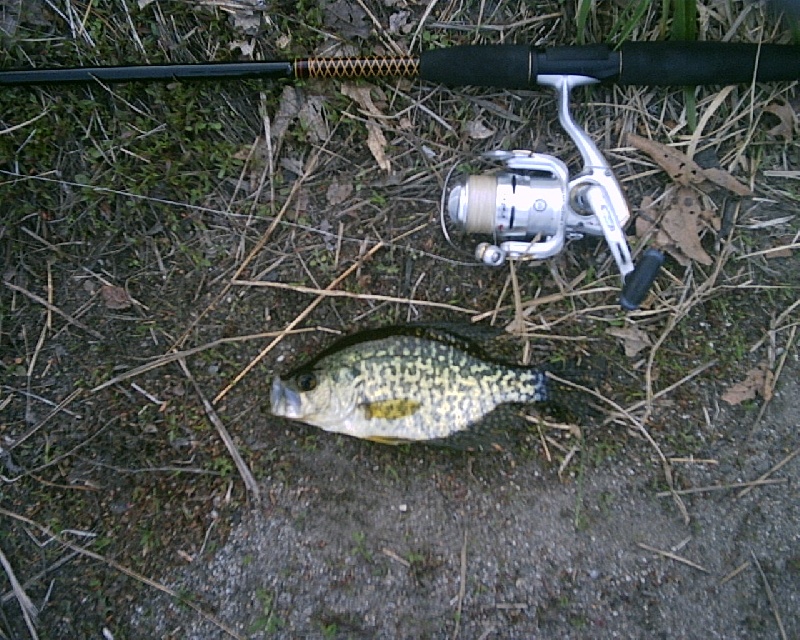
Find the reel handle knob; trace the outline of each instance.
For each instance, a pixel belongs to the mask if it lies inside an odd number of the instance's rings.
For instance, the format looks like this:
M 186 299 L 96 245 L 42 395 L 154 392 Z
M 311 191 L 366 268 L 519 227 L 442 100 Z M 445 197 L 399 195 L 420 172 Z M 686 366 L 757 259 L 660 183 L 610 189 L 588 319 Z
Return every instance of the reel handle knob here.
M 619 302 L 624 310 L 629 311 L 637 310 L 647 294 L 659 271 L 664 261 L 665 257 L 662 252 L 652 248 L 645 251 L 633 270 L 625 278 Z

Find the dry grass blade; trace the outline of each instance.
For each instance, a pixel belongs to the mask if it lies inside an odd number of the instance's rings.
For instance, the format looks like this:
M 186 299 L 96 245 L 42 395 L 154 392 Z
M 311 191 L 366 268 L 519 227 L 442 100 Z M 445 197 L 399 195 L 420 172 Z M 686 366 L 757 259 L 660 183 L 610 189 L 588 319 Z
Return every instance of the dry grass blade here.
M 144 364 L 118 375 L 90 390 L 94 393 L 118 383 L 140 375 L 146 372 L 157 369 L 169 364 L 226 344 L 233 344 L 253 340 L 267 338 L 273 338 L 284 333 L 275 331 L 220 339 L 186 350 L 169 353 L 159 357 L 148 363 Z M 315 329 L 299 329 L 290 333 L 301 333 L 313 331 Z
M 682 563 L 705 573 L 710 573 L 707 569 L 696 563 L 670 551 L 659 549 L 643 543 L 638 543 L 639 547 L 675 561 Z
M 217 403 L 288 334 L 315 309 L 325 299 L 324 295 L 320 295 L 310 304 L 273 340 L 214 398 L 213 403 Z M 355 262 L 327 286 L 326 291 L 333 290 L 345 279 L 359 268 L 384 246 L 380 241 L 375 245 L 360 259 Z
M 0 551 L 0 563 L 7 576 L 12 587 L 13 592 L 18 602 L 29 633 L 34 640 L 38 640 L 35 624 L 38 615 L 38 611 L 19 582 L 11 565 L 1 548 Z
M 70 324 L 82 330 L 98 340 L 103 340 L 103 335 L 63 311 L 43 298 L 21 287 L 6 281 L 5 286 L 14 291 L 21 293 L 35 302 L 43 306 L 50 311 L 55 313 L 60 316 Z
M 631 413 L 612 400 L 589 388 L 564 379 L 548 372 L 547 376 L 562 384 L 580 390 L 591 395 L 614 409 L 627 419 L 655 450 L 661 462 L 667 484 L 671 494 L 683 517 L 685 523 L 688 524 L 690 520 L 688 512 L 683 502 L 674 489 L 674 483 L 671 464 L 656 441 L 655 441 L 642 422 L 634 417 Z
M 324 146 L 316 150 L 306 163 L 304 173 L 294 183 L 282 207 L 267 229 L 236 270 L 231 280 L 237 280 L 245 270 L 262 250 L 268 241 L 288 210 L 291 203 L 301 187 L 313 172 Z M 198 315 L 177 341 L 173 344 L 172 348 L 182 345 L 194 329 L 207 314 L 218 305 L 231 288 L 232 284 L 228 282 L 209 305 Z
M 440 302 L 375 294 L 361 294 L 338 290 L 322 289 L 276 282 L 240 280 L 235 280 L 230 284 L 244 286 L 270 288 L 295 291 L 306 294 L 311 294 L 324 297 L 338 297 L 369 301 L 387 302 L 401 304 L 435 308 L 467 314 L 475 314 L 476 310 Z
M 463 606 L 463 602 L 465 597 L 467 564 L 467 532 L 465 529 L 460 556 L 460 575 L 459 590 L 457 598 L 456 619 L 454 631 L 452 636 L 453 640 L 457 640 L 460 632 L 460 626 Z
M 246 463 L 242 457 L 229 433 L 211 404 L 200 388 L 196 380 L 189 370 L 184 359 L 179 359 L 178 361 L 181 368 L 184 373 L 193 386 L 203 405 L 205 411 L 209 419 L 216 428 L 237 468 L 247 489 L 257 503 L 261 502 L 261 496 L 259 486 Z
M 754 551 L 751 548 L 751 555 L 762 579 L 764 586 L 770 605 L 772 611 L 779 629 L 781 640 L 787 640 L 787 634 L 771 587 L 764 571 Z
M 757 480 L 737 494 L 736 498 L 741 498 L 748 494 L 754 487 L 759 485 L 762 481 L 766 480 L 774 473 L 779 470 L 800 454 L 800 446 L 782 460 L 757 479 Z
M 0 515 L 7 517 L 37 529 L 58 543 L 83 556 L 104 564 L 125 575 L 139 582 L 168 595 L 188 607 L 229 636 L 238 640 L 244 640 L 244 637 L 189 599 L 163 584 L 152 579 L 111 559 L 72 542 L 54 532 L 48 527 L 23 515 L 12 512 L 0 506 Z
M 688 495 L 736 489 L 747 487 L 751 489 L 760 486 L 783 484 L 788 484 L 789 478 L 780 478 L 778 479 L 765 479 L 749 482 L 744 482 L 721 485 L 715 485 L 679 490 L 675 490 L 671 492 L 660 492 L 655 495 L 658 497 L 663 497 L 670 496 L 674 494 L 681 495 Z

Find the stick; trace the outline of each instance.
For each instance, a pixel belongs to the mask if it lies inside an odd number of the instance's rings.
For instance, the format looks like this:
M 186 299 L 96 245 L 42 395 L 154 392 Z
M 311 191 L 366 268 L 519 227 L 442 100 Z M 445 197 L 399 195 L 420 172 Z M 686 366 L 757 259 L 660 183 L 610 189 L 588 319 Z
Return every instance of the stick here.
M 42 305 L 49 310 L 59 315 L 69 323 L 82 330 L 99 340 L 103 340 L 103 335 L 92 329 L 83 323 L 77 320 L 61 310 L 57 307 L 39 296 L 23 288 L 6 281 L 5 286 L 26 296 L 35 302 Z
M 216 404 L 254 367 L 292 330 L 304 319 L 325 299 L 325 295 L 320 295 L 311 303 L 288 325 L 284 331 L 273 340 L 257 355 L 255 359 L 248 364 L 224 389 L 217 394 L 212 403 Z M 333 290 L 337 286 L 352 273 L 357 270 L 360 266 L 380 249 L 384 246 L 383 242 L 378 242 L 358 261 L 353 263 L 346 271 L 339 276 L 326 287 L 325 291 Z
M 229 453 L 233 459 L 247 489 L 258 504 L 261 500 L 261 496 L 259 487 L 249 468 L 239 452 L 229 433 L 211 404 L 203 393 L 195 379 L 192 375 L 187 366 L 185 360 L 182 358 L 178 360 L 180 366 L 187 378 L 192 384 L 203 405 L 205 411 L 209 419 L 216 428 L 226 447 Z

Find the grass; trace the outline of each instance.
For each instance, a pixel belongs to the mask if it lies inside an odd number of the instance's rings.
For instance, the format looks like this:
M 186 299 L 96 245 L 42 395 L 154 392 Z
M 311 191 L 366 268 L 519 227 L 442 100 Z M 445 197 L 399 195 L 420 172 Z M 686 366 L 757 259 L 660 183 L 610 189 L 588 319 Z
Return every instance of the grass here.
M 261 362 L 214 405 L 247 466 L 298 484 L 290 456 L 315 453 L 323 436 L 270 423 L 264 436 L 263 383 L 276 371 L 319 350 L 337 332 L 407 320 L 476 319 L 514 328 L 513 357 L 526 350 L 532 360 L 555 360 L 598 351 L 609 353 L 613 372 L 601 391 L 624 411 L 606 407 L 611 420 L 630 429 L 602 432 L 583 445 L 571 431 L 547 428 L 533 439 L 541 463 L 558 466 L 573 447 L 583 448 L 571 464 L 581 486 L 594 466 L 635 447 L 650 452 L 648 438 L 669 455 L 695 455 L 703 445 L 693 425 L 703 421 L 688 371 L 715 358 L 717 365 L 701 376 L 730 380 L 761 360 L 777 372 L 780 348 L 789 348 L 789 317 L 776 322 L 797 297 L 797 283 L 781 265 L 760 255 L 737 257 L 797 241 L 792 222 L 755 226 L 778 219 L 781 206 L 794 207 L 800 196 L 791 180 L 763 179 L 765 169 L 784 173 L 797 164 L 797 149 L 752 118 L 770 104 L 795 99 L 795 90 L 784 86 L 737 89 L 717 104 L 718 90 L 594 89 L 574 109 L 616 168 L 632 206 L 673 187 L 649 158 L 624 145 L 624 132 L 634 131 L 685 151 L 692 142 L 694 101 L 699 115 L 714 106 L 696 150 L 746 182 L 756 181 L 775 209 L 741 210 L 729 238 L 707 231 L 703 243 L 716 260 L 711 267 L 670 262 L 645 310 L 625 317 L 616 309 L 617 278 L 601 243 L 573 243 L 565 254 L 545 267 L 520 266 L 514 283 L 509 269 L 462 268 L 463 255 L 445 245 L 435 221 L 439 193 L 448 167 L 496 146 L 544 149 L 576 166 L 577 155 L 556 122 L 552 96 L 544 92 L 453 90 L 389 80 L 371 83 L 394 172 L 382 173 L 367 148 L 365 117 L 334 81 L 299 85 L 300 105 L 320 99 L 326 136 L 316 140 L 311 122 L 299 114 L 283 135 L 268 139 L 285 98 L 283 85 L 251 82 L 4 90 L 0 96 L 0 254 L 6 286 L 0 287 L 1 443 L 22 472 L 1 468 L 0 494 L 9 510 L 48 527 L 40 541 L 61 540 L 71 529 L 99 534 L 84 544 L 116 563 L 76 567 L 41 618 L 40 637 L 58 637 L 63 612 L 93 598 L 95 583 L 114 593 L 154 588 L 123 576 L 120 566 L 157 580 L 183 557 L 200 557 L 226 538 L 226 518 L 252 499 L 242 485 L 230 452 L 172 352 L 177 348 L 210 398 L 258 358 Z M 129 14 L 103 3 L 64 3 L 80 20 L 71 23 L 55 14 L 22 20 L 0 59 L 3 66 L 137 63 L 236 58 L 229 45 L 248 39 L 219 6 L 173 4 L 167 20 L 155 2 Z M 440 14 L 415 42 L 429 46 L 498 41 L 498 24 L 506 41 L 564 44 L 605 40 L 722 37 L 734 22 L 729 13 L 704 14 L 700 32 L 693 34 L 695 3 L 631 3 L 629 8 L 579 1 L 574 17 L 555 1 L 540 12 L 560 17 L 536 21 L 527 2 L 503 3 L 492 9 L 474 1 Z M 265 57 L 314 54 L 336 33 L 315 3 L 277 3 L 255 49 Z M 20 521 L 4 516 L 0 545 L 23 580 L 62 561 L 68 547 L 34 545 Z M 379 451 L 342 441 L 342 456 L 375 456 L 385 467 L 389 483 L 403 480 L 396 461 L 416 454 L 434 466 L 447 457 L 424 450 Z M 79 637 L 106 624 L 125 638 L 126 620 L 105 608 L 98 615 L 70 616 L 64 634 Z M 605 332 L 611 326 L 635 325 L 650 335 L 653 345 L 634 360 L 623 357 L 620 341 Z M 737 40 L 784 39 L 751 9 L 737 25 Z M 255 625 L 268 634 L 282 625 L 272 593 L 264 591 Z M 123 287 L 137 302 L 127 309 L 108 309 L 98 293 L 108 283 Z M 0 631 L 12 637 L 31 634 L 8 604 Z M 389 38 L 408 46 L 414 35 L 380 32 L 362 45 L 365 50 L 384 46 Z M 352 541 L 354 554 L 369 562 L 373 540 L 365 531 Z M 351 196 L 334 206 L 327 194 L 334 183 L 352 184 Z M 467 124 L 479 118 L 494 133 L 487 139 L 470 139 Z M 47 584 L 35 581 L 26 589 L 43 599 Z M 411 553 L 407 558 L 419 573 L 429 561 Z M 107 380 L 134 370 L 135 375 L 98 390 Z M 163 404 L 156 404 L 130 386 L 133 381 Z M 240 282 L 293 285 L 280 290 Z M 674 420 L 675 404 L 693 420 Z M 712 193 L 709 199 L 719 208 L 725 195 Z M 550 463 L 541 442 L 557 452 Z M 576 511 L 576 526 L 592 526 Z M 321 631 L 335 636 L 333 622 Z

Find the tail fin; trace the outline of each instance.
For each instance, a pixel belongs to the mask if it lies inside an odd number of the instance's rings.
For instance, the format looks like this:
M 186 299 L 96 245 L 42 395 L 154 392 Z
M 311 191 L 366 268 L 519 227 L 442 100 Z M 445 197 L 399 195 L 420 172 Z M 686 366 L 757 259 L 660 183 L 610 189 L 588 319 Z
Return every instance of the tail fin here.
M 548 403 L 550 410 L 560 415 L 565 414 L 569 416 L 584 417 L 592 414 L 596 415 L 600 411 L 594 396 L 601 394 L 602 387 L 609 376 L 609 368 L 607 360 L 599 355 L 593 357 L 556 363 L 547 364 L 543 368 L 548 379 L 548 388 L 549 394 Z

